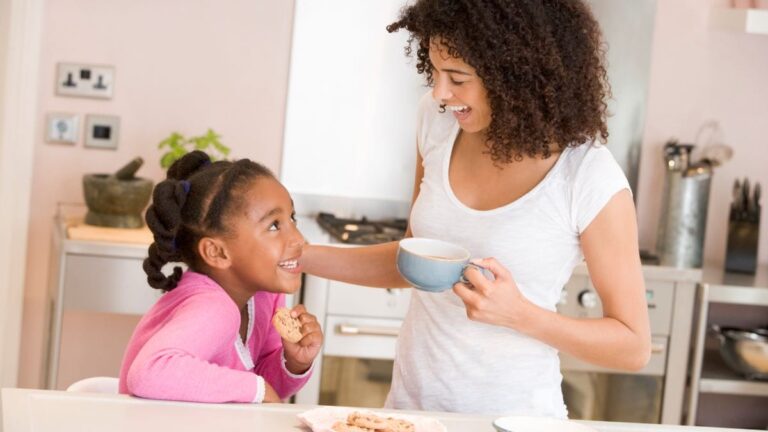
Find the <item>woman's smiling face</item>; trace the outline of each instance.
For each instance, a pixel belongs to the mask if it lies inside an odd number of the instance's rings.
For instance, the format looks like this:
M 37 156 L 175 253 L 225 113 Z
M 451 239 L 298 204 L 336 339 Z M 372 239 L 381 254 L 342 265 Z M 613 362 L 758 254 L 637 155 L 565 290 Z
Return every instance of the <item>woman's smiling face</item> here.
M 470 133 L 481 132 L 488 128 L 491 122 L 491 111 L 486 89 L 474 68 L 466 63 L 461 59 L 449 55 L 448 50 L 439 37 L 430 41 L 429 56 L 432 65 L 433 89 L 433 98 L 454 115 L 463 131 Z
M 229 222 L 231 233 L 225 240 L 228 249 L 232 255 L 232 265 L 230 269 L 242 285 L 265 291 L 285 293 L 294 293 L 301 286 L 301 269 L 298 262 L 305 240 L 297 228 L 293 203 L 286 189 L 276 179 L 263 177 L 254 181 L 243 195 L 244 205 L 239 211 L 234 212 Z

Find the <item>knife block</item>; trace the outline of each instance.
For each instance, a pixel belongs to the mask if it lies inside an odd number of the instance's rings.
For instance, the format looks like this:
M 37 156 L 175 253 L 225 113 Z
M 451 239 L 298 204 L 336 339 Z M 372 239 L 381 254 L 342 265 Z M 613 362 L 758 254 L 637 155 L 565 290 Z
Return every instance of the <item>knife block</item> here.
M 732 212 L 729 222 L 725 269 L 726 271 L 740 273 L 755 274 L 757 265 L 760 212 L 758 211 L 756 218 L 739 218 Z

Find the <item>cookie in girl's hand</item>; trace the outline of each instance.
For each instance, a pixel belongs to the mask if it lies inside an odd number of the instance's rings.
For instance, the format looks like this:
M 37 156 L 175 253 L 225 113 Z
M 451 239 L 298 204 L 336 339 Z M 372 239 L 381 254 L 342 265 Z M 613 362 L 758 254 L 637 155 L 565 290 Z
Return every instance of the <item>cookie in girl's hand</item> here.
M 293 318 L 291 315 L 291 310 L 287 308 L 284 307 L 278 308 L 272 320 L 273 325 L 282 338 L 290 342 L 295 343 L 302 339 L 303 336 L 301 332 L 301 324 L 298 318 Z

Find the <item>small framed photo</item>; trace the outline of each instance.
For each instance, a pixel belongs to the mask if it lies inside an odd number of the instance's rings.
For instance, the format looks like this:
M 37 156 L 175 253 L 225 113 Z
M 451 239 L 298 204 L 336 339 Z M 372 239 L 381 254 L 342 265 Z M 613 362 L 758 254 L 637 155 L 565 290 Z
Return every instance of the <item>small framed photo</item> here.
M 118 148 L 120 119 L 116 116 L 102 115 L 86 115 L 85 138 L 85 147 L 91 148 L 108 149 L 114 150 Z

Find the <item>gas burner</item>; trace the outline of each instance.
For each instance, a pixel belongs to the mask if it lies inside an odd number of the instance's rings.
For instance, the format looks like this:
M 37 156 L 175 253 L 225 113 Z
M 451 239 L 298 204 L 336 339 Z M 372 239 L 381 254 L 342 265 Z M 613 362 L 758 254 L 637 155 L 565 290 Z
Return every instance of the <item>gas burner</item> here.
M 321 227 L 331 234 L 334 238 L 344 243 L 355 244 L 374 244 L 400 240 L 404 237 L 407 226 L 407 219 L 394 219 L 374 221 L 370 221 L 365 217 L 358 219 L 350 219 L 338 218 L 331 214 L 320 212 L 316 219 Z

